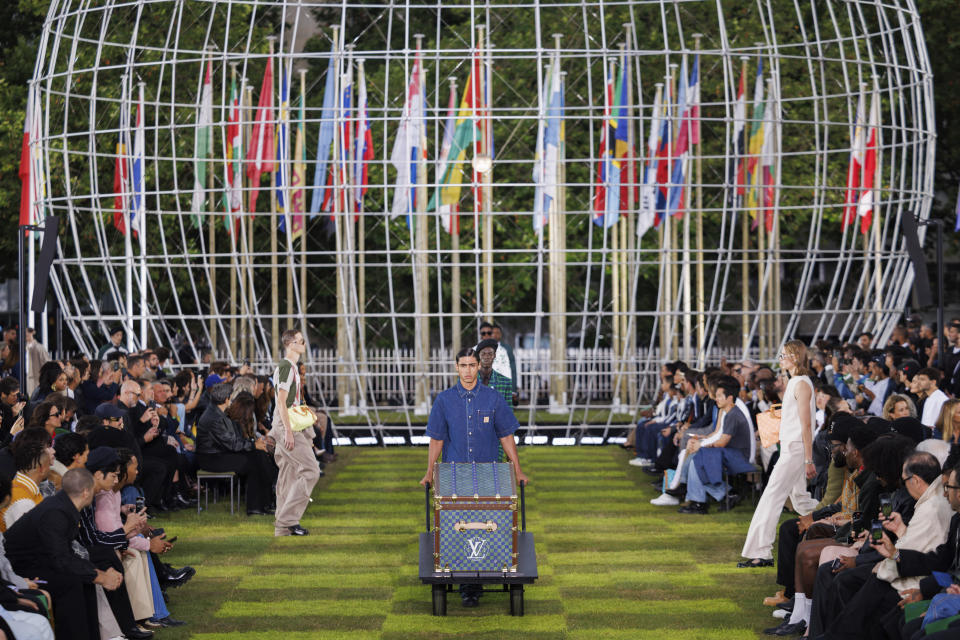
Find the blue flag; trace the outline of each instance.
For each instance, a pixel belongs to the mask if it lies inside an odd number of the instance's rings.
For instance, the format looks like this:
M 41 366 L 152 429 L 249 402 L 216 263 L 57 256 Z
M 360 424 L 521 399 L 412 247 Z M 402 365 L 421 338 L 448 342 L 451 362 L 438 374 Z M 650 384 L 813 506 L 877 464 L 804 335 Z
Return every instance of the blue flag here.
M 334 113 L 336 102 L 335 88 L 336 80 L 336 58 L 334 54 L 336 49 L 336 41 L 331 45 L 331 53 L 328 65 L 320 127 L 316 161 L 310 210 L 311 219 L 319 214 L 326 190 L 326 171 L 335 132 Z

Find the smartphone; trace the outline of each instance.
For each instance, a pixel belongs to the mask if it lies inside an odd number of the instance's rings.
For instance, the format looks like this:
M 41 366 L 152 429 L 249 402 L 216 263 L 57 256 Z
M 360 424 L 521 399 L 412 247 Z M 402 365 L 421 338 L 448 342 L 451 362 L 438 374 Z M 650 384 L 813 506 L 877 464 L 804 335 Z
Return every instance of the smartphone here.
M 835 558 L 831 564 L 831 569 L 833 572 L 837 572 L 843 569 L 844 564 L 842 558 L 838 557 L 839 558 Z
M 891 496 L 888 494 L 882 494 L 880 498 L 881 511 L 886 519 L 891 516 L 893 508 Z
M 878 543 L 882 540 L 883 536 L 883 529 L 882 525 L 879 521 L 875 520 L 871 524 L 870 530 L 871 540 Z
M 175 536 L 171 538 L 166 540 L 166 542 L 173 543 L 177 541 L 178 537 L 179 536 Z
M 144 508 L 145 504 L 145 500 L 143 496 L 139 496 L 136 498 L 135 505 L 136 511 L 139 512 Z

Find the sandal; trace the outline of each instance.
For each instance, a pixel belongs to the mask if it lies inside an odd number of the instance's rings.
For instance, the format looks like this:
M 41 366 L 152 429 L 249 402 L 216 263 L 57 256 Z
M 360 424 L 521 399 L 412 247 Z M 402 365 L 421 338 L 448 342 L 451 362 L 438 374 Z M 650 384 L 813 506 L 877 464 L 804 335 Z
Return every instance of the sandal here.
M 758 558 L 752 560 L 737 562 L 737 568 L 753 568 L 770 567 L 774 566 L 774 561 L 771 559 L 762 559 Z

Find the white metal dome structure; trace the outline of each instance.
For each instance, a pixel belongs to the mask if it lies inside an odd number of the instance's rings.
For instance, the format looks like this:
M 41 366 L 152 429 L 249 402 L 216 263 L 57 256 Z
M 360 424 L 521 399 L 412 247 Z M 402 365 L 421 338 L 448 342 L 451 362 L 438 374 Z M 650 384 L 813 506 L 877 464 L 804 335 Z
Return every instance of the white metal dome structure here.
M 327 401 L 342 408 L 384 405 L 423 409 L 450 374 L 451 349 L 475 342 L 479 322 L 492 317 L 514 334 L 523 333 L 520 381 L 532 425 L 535 406 L 631 409 L 651 392 L 660 361 L 681 357 L 702 366 L 724 354 L 771 358 L 784 338 L 848 338 L 865 329 L 886 337 L 909 300 L 913 274 L 899 229 L 901 211 L 926 220 L 932 197 L 934 148 L 932 76 L 913 0 L 739 1 L 375 2 L 213 0 L 52 0 L 32 83 L 37 216 L 58 214 L 62 222 L 52 284 L 72 337 L 88 352 L 103 343 L 109 325 L 124 324 L 133 345 L 182 344 L 186 354 L 210 345 L 218 358 L 267 362 L 276 357 L 279 330 L 301 327 L 314 348 L 309 366 L 322 377 Z M 469 123 L 463 164 L 441 158 L 446 125 L 452 138 L 459 118 Z M 424 201 L 453 175 L 464 184 L 453 205 L 439 212 Z M 361 71 L 365 81 L 370 143 L 358 134 Z M 251 178 L 251 166 L 272 161 L 277 171 Z M 251 150 L 275 133 L 280 152 Z M 236 82 L 238 123 L 230 130 L 232 83 Z M 120 222 L 141 230 L 133 238 L 114 228 L 114 210 Z M 419 91 L 409 90 L 419 59 L 424 77 Z M 328 162 L 319 172 L 316 151 L 326 143 Z M 475 98 L 464 110 L 456 107 L 467 87 Z M 455 210 L 461 212 L 456 234 L 445 229 Z M 334 143 L 319 141 L 325 122 Z M 356 184 L 366 166 L 366 191 Z M 302 121 L 305 150 L 296 143 Z M 269 59 L 273 81 L 263 84 Z

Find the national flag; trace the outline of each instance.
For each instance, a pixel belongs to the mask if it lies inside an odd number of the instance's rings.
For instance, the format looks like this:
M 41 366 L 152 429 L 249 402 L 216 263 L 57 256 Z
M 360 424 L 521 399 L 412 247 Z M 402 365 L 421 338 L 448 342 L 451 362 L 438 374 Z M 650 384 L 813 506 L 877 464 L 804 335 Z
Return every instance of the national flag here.
M 115 228 L 122 234 L 127 234 L 127 222 L 126 217 L 127 205 L 128 165 L 126 137 L 128 133 L 128 91 L 126 78 L 124 78 L 121 94 L 118 140 L 115 149 L 115 168 L 113 185 L 114 197 L 114 206 L 113 223 Z
M 593 222 L 599 226 L 605 226 L 605 219 L 607 192 L 607 178 L 610 174 L 612 166 L 613 145 L 612 129 L 610 125 L 612 109 L 614 98 L 614 66 L 612 62 L 607 71 L 604 92 L 604 108 L 599 145 L 596 187 L 593 204 Z
M 391 220 L 406 213 L 408 220 L 408 226 L 412 226 L 411 214 L 416 210 L 416 192 L 418 164 L 420 160 L 426 158 L 425 110 L 426 106 L 425 90 L 422 71 L 421 53 L 419 47 L 416 53 L 395 143 L 391 155 L 391 164 L 397 169 L 397 177 L 391 213 Z
M 279 230 L 286 232 L 286 219 L 290 212 L 289 191 L 290 184 L 289 167 L 289 142 L 288 138 L 289 122 L 289 78 L 287 70 L 281 70 L 280 96 L 278 102 L 278 120 L 276 128 L 275 156 L 276 160 L 275 179 L 276 197 L 279 216 Z
M 625 198 L 623 187 L 631 181 L 635 186 L 635 177 L 624 182 L 624 178 L 628 173 L 628 158 L 633 155 L 629 148 L 628 131 L 629 124 L 627 98 L 629 90 L 629 78 L 626 72 L 626 64 L 621 60 L 620 71 L 615 92 L 615 99 L 612 110 L 611 127 L 608 139 L 613 141 L 613 157 L 610 174 L 608 178 L 608 188 L 606 196 L 604 226 L 610 226 L 619 220 Z
M 238 213 L 243 209 L 242 186 L 242 132 L 243 128 L 240 121 L 239 94 L 234 76 L 231 81 L 231 89 L 226 140 L 226 154 L 227 162 L 225 168 L 227 188 L 224 205 L 227 213 L 225 217 L 225 225 L 228 231 L 235 235 L 239 227 L 239 218 Z
M 563 95 L 558 52 L 554 52 L 551 64 L 549 85 L 545 88 L 543 103 L 547 104 L 545 121 L 540 122 L 537 146 L 537 157 L 534 163 L 533 180 L 536 184 L 533 219 L 533 227 L 540 232 L 547 223 L 550 207 L 557 198 L 559 183 L 559 152 L 562 141 L 563 106 Z
M 444 135 L 436 167 L 436 176 L 442 176 L 449 158 L 453 143 L 456 126 L 457 105 L 456 100 L 456 87 L 451 84 L 448 102 L 448 108 L 444 128 Z M 443 203 L 436 209 L 440 217 L 441 225 L 448 234 L 459 233 L 459 203 L 449 204 Z M 436 190 L 428 208 L 435 207 L 437 196 Z
M 776 105 L 773 82 L 771 85 L 771 90 L 766 102 L 764 116 L 764 137 L 761 155 L 761 180 L 762 188 L 760 200 L 760 205 L 763 212 L 765 229 L 769 233 L 773 231 L 775 194 L 774 164 L 776 152 L 777 128 L 774 123 L 777 113 L 775 113 Z
M 758 225 L 757 213 L 760 178 L 759 163 L 762 151 L 765 131 L 764 115 L 765 111 L 763 70 L 762 59 L 759 59 L 754 94 L 752 121 L 751 124 L 748 147 L 747 170 L 746 175 L 748 187 L 747 192 L 747 207 L 753 220 L 753 229 Z
M 40 137 L 42 119 L 39 92 L 36 86 L 31 86 L 28 91 L 28 96 L 24 124 L 19 172 L 19 176 L 21 180 L 21 196 L 19 218 L 19 225 L 29 225 L 38 221 L 40 217 L 38 209 L 43 189 L 42 172 L 42 157 L 38 145 Z M 36 148 L 31 151 L 31 143 Z
M 730 179 L 731 184 L 735 185 L 734 196 L 745 196 L 746 172 L 746 159 L 745 155 L 746 149 L 745 128 L 746 120 L 746 95 L 745 91 L 746 77 L 746 70 L 742 67 L 738 86 L 737 97 L 734 108 L 734 122 L 733 139 L 734 143 L 733 174 Z
M 138 235 L 145 231 L 145 182 L 144 178 L 145 160 L 144 99 L 143 85 L 141 84 L 139 89 L 130 173 L 131 179 L 131 199 L 130 222 L 131 230 Z
M 374 154 L 372 134 L 368 113 L 368 99 L 364 67 L 361 60 L 358 69 L 356 111 L 356 140 L 354 144 L 354 174 L 353 178 L 355 207 L 358 212 L 363 209 L 363 199 L 368 189 L 368 165 L 374 158 Z
M 479 103 L 475 96 L 481 95 L 482 62 L 478 52 L 474 52 L 471 72 L 462 96 L 450 148 L 439 181 L 439 194 L 435 191 L 428 206 L 428 210 L 437 210 L 438 198 L 442 206 L 450 206 L 458 210 L 463 174 L 462 166 L 469 148 L 473 146 L 474 158 L 479 154 L 478 145 L 483 134 Z M 475 210 L 479 212 L 482 202 L 479 173 L 473 172 Z
M 844 210 L 842 220 L 842 229 L 846 229 L 847 225 L 852 225 L 856 217 L 859 197 L 859 192 L 865 149 L 865 126 L 864 97 L 861 91 L 858 101 L 854 129 L 854 134 L 851 141 L 851 150 L 848 170 Z
M 296 239 L 302 235 L 304 230 L 305 196 L 305 183 L 306 161 L 304 122 L 305 118 L 304 103 L 304 94 L 299 97 L 298 121 L 294 153 L 293 170 L 291 178 L 291 241 Z
M 335 40 L 332 44 L 328 63 L 320 125 L 310 210 L 311 218 L 320 213 L 322 204 L 326 197 L 327 182 L 328 178 L 327 165 L 331 151 L 335 129 L 336 87 L 337 73 L 336 44 Z
M 669 159 L 673 154 L 671 148 L 672 139 L 671 126 L 672 122 L 670 110 L 668 104 L 672 102 L 673 96 L 669 94 L 670 83 L 666 83 L 668 96 L 663 107 L 663 116 L 660 127 L 659 144 L 656 154 L 657 161 L 656 166 L 656 205 L 657 225 L 661 222 L 667 214 L 667 209 L 669 192 L 670 170 L 671 166 Z
M 701 89 L 699 59 L 699 54 L 694 55 L 694 61 L 690 79 L 690 83 L 688 99 L 690 105 L 688 118 L 690 131 L 689 134 L 691 144 L 700 144 L 701 125 L 700 120 L 700 97 Z
M 354 148 L 354 137 L 353 133 L 354 121 L 352 117 L 353 79 L 352 66 L 348 65 L 345 73 L 341 75 L 340 90 L 339 113 L 338 118 L 341 123 L 337 143 L 339 151 L 338 156 L 338 166 L 333 169 L 338 172 L 337 181 L 337 190 L 331 189 L 326 192 L 322 208 L 326 212 L 332 211 L 334 195 L 339 197 L 338 211 L 347 213 L 348 203 L 348 191 L 351 187 L 351 177 Z M 332 171 L 329 184 L 333 184 Z
M 274 154 L 274 104 L 272 58 L 268 57 L 266 64 L 249 146 L 246 157 L 250 194 L 250 211 L 254 213 L 262 174 L 274 170 L 273 158 Z
M 680 121 L 672 153 L 672 169 L 671 173 L 668 203 L 668 215 L 672 214 L 676 217 L 682 217 L 684 208 L 684 194 L 686 187 L 686 180 L 691 128 L 690 102 L 692 98 L 691 91 L 691 81 L 688 72 L 686 55 L 683 57 L 680 76 L 677 112 Z
M 650 227 L 660 224 L 656 209 L 657 174 L 658 166 L 657 151 L 660 145 L 660 136 L 662 129 L 663 110 L 662 101 L 662 86 L 658 86 L 656 91 L 650 126 L 650 131 L 647 142 L 646 155 L 643 184 L 640 197 L 640 206 L 637 218 L 637 235 L 640 239 Z
M 858 204 L 858 214 L 860 218 L 860 229 L 862 234 L 867 234 L 872 224 L 874 201 L 875 176 L 878 160 L 878 144 L 880 119 L 878 93 L 875 89 L 871 94 L 869 125 L 863 168 L 862 188 Z
M 200 222 L 199 214 L 203 213 L 206 200 L 207 168 L 207 158 L 211 156 L 213 137 L 213 100 L 212 77 L 212 61 L 208 60 L 206 67 L 197 114 L 195 133 L 194 162 L 194 181 L 191 208 L 194 224 L 199 226 Z

